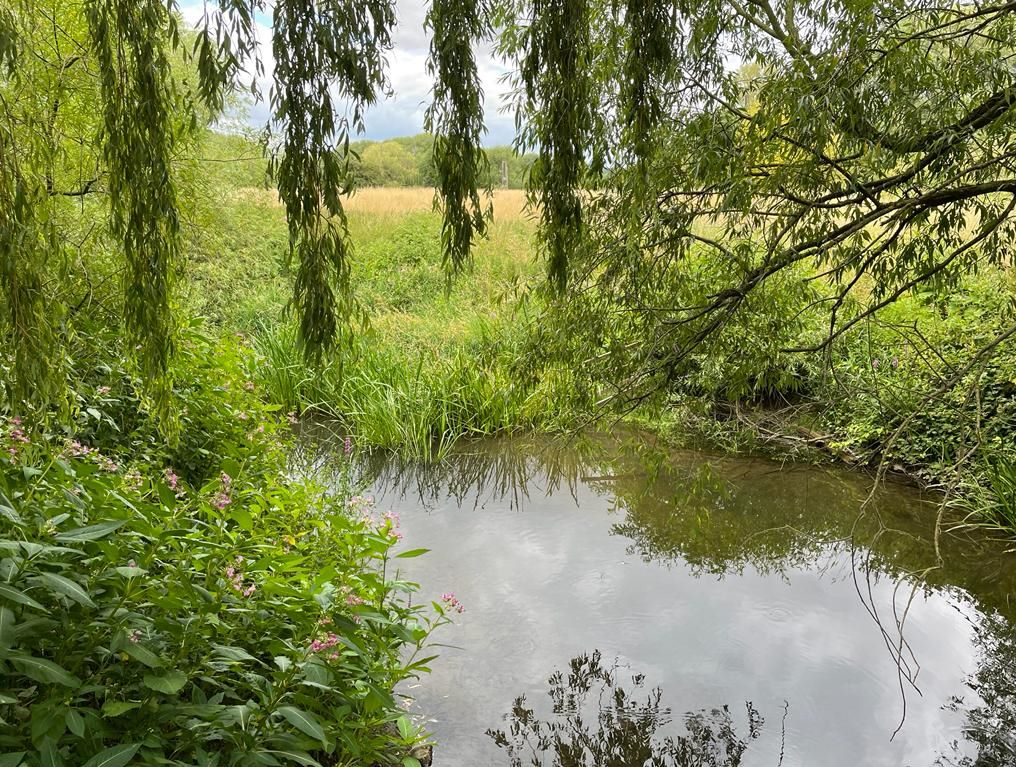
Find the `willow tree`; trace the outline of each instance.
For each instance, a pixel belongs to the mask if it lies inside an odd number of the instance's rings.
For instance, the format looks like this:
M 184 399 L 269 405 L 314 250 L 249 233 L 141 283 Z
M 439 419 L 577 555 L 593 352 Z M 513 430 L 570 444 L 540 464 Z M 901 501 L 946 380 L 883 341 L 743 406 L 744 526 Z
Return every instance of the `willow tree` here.
M 452 273 L 465 263 L 490 214 L 476 186 L 485 175 L 482 105 L 475 50 L 492 35 L 508 62 L 520 149 L 539 153 L 528 180 L 554 294 L 582 297 L 591 329 L 622 303 L 637 342 L 624 344 L 630 382 L 652 384 L 741 315 L 749 297 L 803 264 L 841 287 L 831 301 L 825 346 L 852 324 L 921 284 L 947 286 L 985 261 L 1009 260 L 1016 183 L 1011 142 L 1015 97 L 1012 4 L 877 0 L 432 0 L 426 23 L 433 36 L 428 67 L 436 82 L 426 124 L 435 133 L 434 158 L 444 216 L 444 257 Z M 209 5 L 196 30 L 182 34 L 175 0 L 84 0 L 80 34 L 71 29 L 72 49 L 54 52 L 45 23 L 82 6 L 57 0 L 15 0 L 0 12 L 0 289 L 20 380 L 41 392 L 60 343 L 61 309 L 47 276 L 63 244 L 52 206 L 62 194 L 105 192 L 109 225 L 123 260 L 124 324 L 160 409 L 168 406 L 168 375 L 173 335 L 173 267 L 181 250 L 174 150 L 182 134 L 180 115 L 214 114 L 234 88 L 251 87 L 269 99 L 270 164 L 289 222 L 290 250 L 296 264 L 293 300 L 307 354 L 315 358 L 334 346 L 354 306 L 349 278 L 351 248 L 342 201 L 349 189 L 348 144 L 371 104 L 391 89 L 384 64 L 396 18 L 395 0 L 223 0 Z M 96 94 L 96 163 L 91 185 L 57 189 L 53 182 L 61 98 L 76 72 L 86 72 Z M 710 253 L 717 289 L 692 299 L 680 287 L 693 253 Z M 275 68 L 268 83 L 258 65 L 258 21 L 271 25 Z M 185 55 L 196 72 L 196 84 L 177 84 L 172 77 L 172 57 Z M 30 99 L 39 70 L 53 81 L 42 101 Z M 861 285 L 865 307 L 844 317 L 840 310 Z
M 785 323 L 793 326 L 796 313 L 820 308 L 827 329 L 802 345 L 787 328 L 762 328 L 764 356 L 828 350 L 842 335 L 906 294 L 920 288 L 945 294 L 979 267 L 1012 264 L 1016 202 L 1016 15 L 1012 4 L 889 0 L 680 0 L 670 3 L 598 3 L 593 12 L 597 113 L 604 115 L 587 138 L 591 171 L 598 151 L 606 152 L 605 172 L 590 183 L 600 190 L 587 196 L 585 234 L 567 264 L 583 314 L 568 326 L 592 328 L 623 399 L 637 399 L 686 369 L 689 358 L 725 331 L 750 332 L 760 300 L 796 302 Z M 981 349 L 987 355 L 1016 333 L 1012 318 Z M 520 106 L 539 115 L 547 109 L 521 98 Z M 522 69 L 522 94 L 532 78 Z M 964 371 L 942 372 L 951 381 Z

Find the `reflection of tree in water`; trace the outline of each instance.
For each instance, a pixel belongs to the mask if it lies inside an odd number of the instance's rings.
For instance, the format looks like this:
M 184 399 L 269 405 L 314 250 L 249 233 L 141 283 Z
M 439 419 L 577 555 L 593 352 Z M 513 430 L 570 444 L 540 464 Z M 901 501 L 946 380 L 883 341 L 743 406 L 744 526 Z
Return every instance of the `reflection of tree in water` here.
M 394 503 L 415 498 L 425 509 L 452 499 L 463 505 L 483 505 L 488 498 L 539 514 L 542 497 L 563 492 L 577 498 L 581 487 L 608 498 L 618 516 L 611 532 L 631 540 L 630 552 L 647 560 L 679 563 L 695 574 L 725 575 L 751 568 L 760 573 L 788 576 L 798 569 L 816 570 L 839 561 L 854 578 L 859 597 L 886 638 L 887 646 L 901 670 L 901 684 L 912 677 L 903 623 L 910 597 L 944 587 L 963 599 L 956 586 L 971 595 L 975 606 L 986 615 L 977 627 L 981 669 L 970 682 L 982 700 L 956 701 L 956 709 L 968 712 L 964 742 L 938 760 L 939 767 L 1016 767 L 1016 641 L 1010 621 L 1016 613 L 1009 596 L 1016 590 L 1016 569 L 998 546 L 944 534 L 939 542 L 944 562 L 935 557 L 934 523 L 937 510 L 908 491 L 891 488 L 876 497 L 859 519 L 859 510 L 871 487 L 862 476 L 811 468 L 787 468 L 760 461 L 710 456 L 651 446 L 641 437 L 628 441 L 595 437 L 558 442 L 536 439 L 490 440 L 465 444 L 448 459 L 437 464 L 401 461 L 383 454 L 367 455 L 357 466 L 361 477 Z M 871 587 L 882 578 L 900 585 L 903 618 L 877 613 Z M 687 722 L 692 743 L 700 720 L 714 733 L 722 732 L 722 711 L 715 715 L 698 714 Z M 530 738 L 558 735 L 547 722 L 531 732 L 517 716 L 510 722 Z M 607 711 L 622 727 L 613 730 L 639 735 L 638 720 Z M 306 451 L 316 467 L 330 462 L 319 448 Z M 712 760 L 691 764 L 734 765 L 737 761 Z M 645 737 L 633 737 L 632 743 L 650 742 L 656 727 Z M 561 767 L 593 763 L 574 760 L 556 762 Z M 684 765 L 669 755 L 663 765 Z M 512 715 L 527 712 L 522 701 Z M 510 738 L 505 747 L 523 747 Z M 972 743 L 979 755 L 968 756 Z M 333 441 L 341 456 L 341 440 Z
M 945 535 L 938 540 L 945 564 L 935 557 L 937 507 L 906 488 L 887 488 L 875 495 L 861 513 L 871 485 L 861 474 L 810 467 L 788 467 L 765 461 L 707 455 L 651 444 L 643 434 L 629 438 L 589 435 L 562 441 L 547 439 L 500 439 L 464 443 L 448 459 L 432 464 L 401 460 L 385 454 L 364 455 L 359 467 L 363 479 L 388 499 L 411 498 L 427 509 L 451 499 L 462 505 L 482 505 L 488 498 L 521 509 L 530 501 L 538 513 L 540 499 L 558 492 L 577 497 L 580 486 L 609 499 L 619 517 L 611 532 L 631 540 L 630 552 L 647 560 L 680 563 L 693 572 L 714 575 L 738 574 L 748 566 L 760 573 L 786 576 L 798 569 L 820 569 L 830 562 L 856 559 L 862 577 L 904 579 L 926 593 L 939 585 L 962 586 L 987 606 L 1010 614 L 1007 595 L 1016 589 L 1016 571 L 998 556 L 999 549 Z
M 629 690 L 623 686 L 618 665 L 605 666 L 598 651 L 572 659 L 567 676 L 558 670 L 549 679 L 552 716 L 542 721 L 523 696 L 516 699 L 511 712 L 506 716 L 507 730 L 488 730 L 488 735 L 508 754 L 511 767 L 726 767 L 739 766 L 750 741 L 758 737 L 763 720 L 751 703 L 747 703 L 748 728 L 746 739 L 738 736 L 732 716 L 727 707 L 707 711 L 691 712 L 684 716 L 685 734 L 661 737 L 657 732 L 671 721 L 670 710 L 661 704 L 662 691 L 658 688 L 643 692 L 644 678 L 640 675 L 631 676 Z
M 980 699 L 979 704 L 966 711 L 967 721 L 963 731 L 966 741 L 963 751 L 973 744 L 978 748 L 976 757 L 952 755 L 944 755 L 936 761 L 936 767 L 1013 767 L 1016 763 L 1016 633 L 1004 618 L 994 613 L 984 618 L 976 628 L 974 636 L 981 658 L 978 670 L 968 684 Z M 961 710 L 967 708 L 963 700 L 956 699 L 950 708 Z M 957 743 L 953 749 L 958 752 L 961 747 Z

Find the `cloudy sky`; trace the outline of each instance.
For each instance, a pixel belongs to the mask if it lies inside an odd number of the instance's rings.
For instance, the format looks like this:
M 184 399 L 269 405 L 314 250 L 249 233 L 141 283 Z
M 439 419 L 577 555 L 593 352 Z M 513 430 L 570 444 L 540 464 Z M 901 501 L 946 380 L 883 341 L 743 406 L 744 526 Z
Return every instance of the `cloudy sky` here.
M 389 76 L 396 95 L 371 109 L 366 116 L 366 138 L 379 139 L 416 134 L 422 131 L 424 112 L 430 100 L 431 81 L 427 74 L 425 65 L 428 49 L 428 37 L 423 25 L 426 9 L 426 0 L 397 0 L 398 26 L 394 34 L 394 49 L 389 56 Z M 504 87 L 498 81 L 506 69 L 493 55 L 488 46 L 478 57 L 485 98 L 485 122 L 488 130 L 485 145 L 510 144 L 514 135 L 514 123 L 511 115 L 499 113 Z M 266 74 L 272 72 L 270 18 L 264 17 L 259 29 Z M 180 4 L 186 21 L 196 23 L 202 16 L 204 4 L 201 0 L 183 0 Z M 251 105 L 249 120 L 256 127 L 266 122 L 268 114 L 266 104 Z

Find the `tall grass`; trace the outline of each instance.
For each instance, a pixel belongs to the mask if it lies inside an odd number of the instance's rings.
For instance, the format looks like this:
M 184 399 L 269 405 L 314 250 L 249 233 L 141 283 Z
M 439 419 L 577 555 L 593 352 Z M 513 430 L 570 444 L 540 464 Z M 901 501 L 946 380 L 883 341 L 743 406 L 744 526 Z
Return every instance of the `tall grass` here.
M 435 189 L 426 187 L 363 187 L 355 190 L 353 194 L 343 200 L 343 206 L 348 215 L 399 217 L 411 213 L 430 212 L 434 209 Z M 525 191 L 518 189 L 495 189 L 491 198 L 495 221 L 511 221 L 530 217 L 526 207 Z M 264 208 L 282 208 L 277 192 L 263 186 L 243 186 L 233 189 L 228 196 L 235 201 L 252 202 Z
M 497 356 L 472 354 L 463 349 L 447 354 L 423 349 L 414 355 L 376 342 L 376 337 L 362 337 L 348 353 L 316 370 L 304 362 L 294 331 L 287 325 L 274 325 L 262 325 L 251 339 L 255 362 L 252 375 L 263 396 L 289 410 L 302 413 L 311 412 L 339 420 L 347 430 L 364 443 L 418 458 L 442 458 L 458 438 L 539 428 L 550 429 L 566 424 L 570 410 L 569 372 L 553 368 L 522 376 Z
M 488 238 L 477 245 L 472 267 L 450 285 L 442 264 L 441 215 L 433 209 L 434 191 L 422 188 L 360 188 L 346 202 L 352 243 L 351 280 L 356 298 L 369 317 L 370 331 L 362 331 L 350 349 L 344 348 L 321 367 L 311 368 L 303 361 L 291 319 L 283 311 L 291 294 L 293 275 L 288 260 L 288 229 L 275 190 L 259 187 L 262 168 L 254 160 L 225 164 L 229 172 L 208 176 L 195 215 L 202 223 L 195 231 L 189 263 L 191 289 L 184 300 L 226 332 L 235 332 L 247 338 L 251 350 L 250 373 L 264 399 L 290 411 L 313 412 L 337 419 L 364 443 L 420 457 L 441 456 L 458 437 L 555 426 L 565 421 L 569 410 L 571 373 L 558 369 L 528 370 L 520 361 L 523 330 L 513 315 L 512 296 L 543 278 L 532 250 L 534 223 L 524 210 L 524 194 L 518 190 L 497 190 L 493 199 L 495 219 Z M 251 155 L 242 142 L 209 138 L 208 153 Z

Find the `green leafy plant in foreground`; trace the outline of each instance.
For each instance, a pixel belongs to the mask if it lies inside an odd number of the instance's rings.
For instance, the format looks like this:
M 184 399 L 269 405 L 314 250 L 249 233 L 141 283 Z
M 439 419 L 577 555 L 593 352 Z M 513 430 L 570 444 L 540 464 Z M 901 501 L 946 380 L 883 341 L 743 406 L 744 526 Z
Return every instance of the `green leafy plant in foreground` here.
M 258 471 L 225 457 L 219 474 L 200 486 L 190 486 L 172 469 L 126 470 L 96 448 L 29 433 L 17 418 L 0 426 L 0 734 L 0 765 L 113 767 L 125 765 L 299 765 L 377 764 L 397 762 L 419 735 L 398 706 L 393 690 L 400 681 L 426 671 L 429 659 L 421 656 L 431 630 L 447 620 L 442 604 L 425 608 L 409 600 L 417 586 L 391 577 L 391 559 L 424 553 L 418 549 L 395 555 L 397 516 L 378 517 L 365 499 L 282 479 L 283 471 Z

